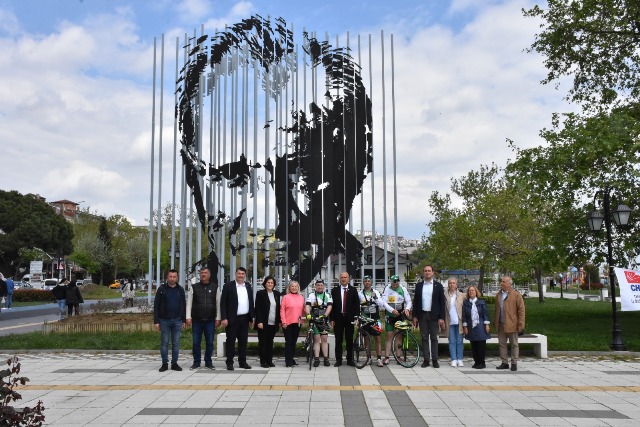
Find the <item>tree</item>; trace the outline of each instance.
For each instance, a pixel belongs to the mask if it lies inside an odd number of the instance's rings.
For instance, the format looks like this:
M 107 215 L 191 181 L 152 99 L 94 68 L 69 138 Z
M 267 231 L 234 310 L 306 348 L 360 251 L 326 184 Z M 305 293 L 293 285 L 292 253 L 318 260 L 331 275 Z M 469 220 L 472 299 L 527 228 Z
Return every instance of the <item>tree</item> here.
M 529 49 L 545 56 L 545 65 L 548 70 L 547 76 L 541 83 L 547 84 L 558 80 L 564 76 L 573 76 L 573 86 L 568 92 L 567 99 L 577 103 L 582 103 L 586 110 L 596 111 L 604 107 L 640 102 L 640 2 L 628 0 L 547 0 L 546 10 L 537 5 L 529 10 L 523 10 L 523 16 L 539 18 L 543 20 L 541 33 L 537 34 L 534 42 Z
M 75 249 L 70 258 L 84 268 L 90 272 L 92 276 L 100 274 L 100 284 L 104 284 L 104 274 L 106 270 L 106 266 L 109 266 L 111 262 L 111 254 L 108 246 L 104 240 L 98 236 L 87 233 L 80 236 L 77 240 Z
M 0 190 L 0 265 L 13 275 L 18 265 L 14 261 L 18 260 L 20 249 L 32 249 L 37 248 L 45 252 L 60 252 L 65 255 L 70 254 L 72 250 L 73 227 L 60 215 L 56 214 L 53 208 L 42 199 L 34 195 L 23 195 L 15 191 L 6 191 Z

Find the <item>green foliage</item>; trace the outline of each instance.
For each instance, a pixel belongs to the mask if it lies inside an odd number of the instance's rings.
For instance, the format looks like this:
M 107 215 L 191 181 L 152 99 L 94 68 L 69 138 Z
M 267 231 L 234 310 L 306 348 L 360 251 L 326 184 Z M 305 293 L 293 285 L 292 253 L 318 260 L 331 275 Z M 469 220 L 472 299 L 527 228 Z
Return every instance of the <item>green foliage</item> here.
M 41 301 L 50 302 L 54 301 L 53 294 L 49 291 L 37 289 L 15 289 L 13 296 L 13 302 L 30 302 Z
M 523 11 L 525 17 L 542 18 L 541 30 L 529 50 L 543 55 L 548 73 L 542 83 L 547 84 L 566 76 L 573 76 L 573 86 L 569 89 L 567 98 L 574 102 L 583 103 L 584 108 L 594 110 L 612 105 L 640 101 L 640 49 L 638 49 L 640 36 L 640 2 L 634 1 L 604 0 L 548 0 L 546 9 L 537 5 L 529 10 Z
M 3 268 L 8 268 L 12 275 L 17 265 L 11 263 L 20 257 L 20 250 L 37 248 L 42 251 L 51 253 L 60 252 L 65 255 L 71 253 L 72 247 L 73 230 L 71 225 L 48 204 L 36 196 L 32 195 L 23 195 L 15 191 L 6 191 L 0 190 L 0 241 L 0 264 Z M 33 255 L 23 250 L 23 254 L 29 257 Z
M 39 400 L 35 407 L 25 407 L 21 410 L 17 410 L 9 404 L 22 400 L 22 396 L 14 388 L 25 385 L 30 380 L 25 377 L 19 377 L 21 366 L 17 357 L 14 356 L 6 361 L 8 368 L 0 370 L 0 426 L 41 426 L 46 418 L 43 413 L 45 409 L 43 403 Z

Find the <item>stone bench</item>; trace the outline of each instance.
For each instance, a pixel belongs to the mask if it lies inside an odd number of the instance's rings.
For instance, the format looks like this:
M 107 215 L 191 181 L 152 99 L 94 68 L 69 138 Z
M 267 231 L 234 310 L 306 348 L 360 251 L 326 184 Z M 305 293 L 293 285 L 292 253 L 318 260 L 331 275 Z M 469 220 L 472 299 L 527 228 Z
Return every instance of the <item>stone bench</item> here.
M 600 301 L 601 299 L 601 297 L 597 295 L 592 295 L 586 294 L 582 296 L 584 300 Z
M 219 358 L 225 358 L 226 342 L 226 333 L 222 332 L 217 334 L 216 341 L 216 356 Z M 335 342 L 335 337 L 332 333 L 328 335 L 329 355 L 331 348 L 334 348 Z M 258 343 L 258 338 L 257 334 L 250 333 L 248 337 L 248 343 Z M 276 334 L 274 338 L 274 343 L 284 343 L 285 341 L 284 335 L 280 334 Z M 298 337 L 298 343 L 303 343 L 306 338 L 306 332 Z
M 518 337 L 518 344 L 533 344 L 536 357 L 541 358 L 548 358 L 547 348 L 548 350 L 547 341 L 547 336 L 539 334 L 526 334 Z M 487 340 L 487 344 L 499 344 L 497 335 L 493 334 L 489 340 Z M 440 344 L 448 344 L 449 342 L 447 336 L 440 336 L 438 342 Z M 465 344 L 468 343 L 465 339 Z

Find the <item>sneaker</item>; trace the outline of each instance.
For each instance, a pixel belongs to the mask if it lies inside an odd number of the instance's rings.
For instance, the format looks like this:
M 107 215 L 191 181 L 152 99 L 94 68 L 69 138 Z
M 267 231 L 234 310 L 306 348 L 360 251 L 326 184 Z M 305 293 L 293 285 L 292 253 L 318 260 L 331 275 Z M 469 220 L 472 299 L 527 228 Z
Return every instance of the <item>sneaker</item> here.
M 164 372 L 168 370 L 168 365 L 167 363 L 163 363 L 159 369 L 159 372 Z
M 377 360 L 377 366 L 379 367 L 383 367 L 384 365 L 381 359 L 379 357 Z
M 319 358 L 315 358 L 313 363 L 313 367 L 318 367 L 320 364 L 320 362 Z
M 383 365 L 388 365 L 389 361 L 389 357 L 384 357 L 383 361 Z
M 214 368 L 213 364 L 205 364 L 205 368 L 212 370 L 215 370 L 215 366 Z
M 460 367 L 464 367 L 464 365 L 463 360 L 458 360 L 457 363 L 458 361 L 458 366 Z
M 194 363 L 194 365 L 193 363 L 189 369 L 192 370 L 196 370 L 200 368 L 202 366 L 199 364 Z
M 453 367 L 457 367 L 457 360 L 452 360 L 451 365 Z
M 517 364 L 513 363 L 511 365 L 511 371 L 517 371 Z
M 171 366 L 171 370 L 178 371 L 182 371 L 182 368 L 177 364 L 172 364 Z
M 501 363 L 501 365 L 497 366 L 496 369 L 501 370 L 509 369 L 509 364 L 507 363 Z
M 325 358 L 324 361 L 323 365 L 327 367 L 330 366 L 330 363 L 328 358 Z

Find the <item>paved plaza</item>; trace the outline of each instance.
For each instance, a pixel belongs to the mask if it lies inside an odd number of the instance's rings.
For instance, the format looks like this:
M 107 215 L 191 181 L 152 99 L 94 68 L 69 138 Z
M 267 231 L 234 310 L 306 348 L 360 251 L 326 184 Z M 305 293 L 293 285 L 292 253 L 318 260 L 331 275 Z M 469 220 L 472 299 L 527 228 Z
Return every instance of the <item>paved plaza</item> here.
M 223 361 L 215 360 L 216 370 L 189 370 L 189 353 L 179 360 L 185 371 L 159 373 L 160 355 L 146 353 L 19 353 L 23 374 L 31 381 L 19 390 L 24 397 L 18 406 L 34 406 L 39 399 L 45 403 L 46 425 L 82 426 L 139 425 L 187 426 L 208 425 L 260 426 L 292 424 L 334 426 L 532 426 L 536 425 L 617 426 L 640 426 L 640 358 L 620 360 L 611 357 L 565 356 L 546 359 L 525 358 L 521 360 L 517 372 L 495 370 L 498 358 L 487 359 L 488 369 L 453 368 L 443 360 L 439 369 L 415 367 L 409 370 L 393 363 L 383 368 L 373 366 L 358 370 L 351 367 L 285 368 L 283 360 L 277 360 L 277 368 L 261 369 L 254 359 L 252 370 L 225 371 Z M 4 361 L 12 355 L 0 354 Z

